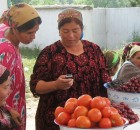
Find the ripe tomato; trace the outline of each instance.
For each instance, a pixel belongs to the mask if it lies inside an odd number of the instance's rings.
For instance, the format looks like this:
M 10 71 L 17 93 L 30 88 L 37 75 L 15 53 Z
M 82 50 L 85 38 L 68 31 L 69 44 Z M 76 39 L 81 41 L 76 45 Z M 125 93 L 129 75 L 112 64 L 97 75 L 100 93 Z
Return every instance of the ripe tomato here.
M 72 113 L 73 113 L 77 105 L 73 102 L 67 102 L 66 104 L 65 102 L 64 109 L 65 111 L 71 114 Z
M 101 111 L 103 117 L 110 117 L 111 113 L 111 108 L 109 107 L 104 107 Z
M 81 128 L 90 128 L 91 126 L 91 122 L 89 118 L 85 116 L 79 116 L 76 120 L 76 127 Z
M 99 127 L 102 128 L 111 128 L 112 126 L 111 120 L 108 118 L 102 118 L 99 122 Z
M 69 98 L 65 103 L 65 104 L 69 102 L 74 102 L 77 106 L 77 98 Z
M 109 98 L 103 97 L 106 102 L 106 106 L 111 106 L 111 102 Z
M 117 109 L 113 107 L 110 107 L 111 111 L 111 115 L 116 114 L 118 114 L 119 113 Z
M 98 97 L 94 97 L 91 101 L 91 105 L 90 103 L 91 108 L 98 108 L 100 110 L 104 107 L 106 106 L 106 102 L 104 98 L 99 96 L 96 96 Z
M 68 122 L 68 126 L 71 127 L 76 127 L 76 119 L 70 119 Z
M 93 122 L 97 122 L 101 120 L 102 116 L 101 111 L 100 110 L 96 108 L 93 108 L 88 111 L 88 115 L 89 119 Z
M 56 119 L 57 122 L 62 125 L 67 125 L 67 124 L 70 119 L 70 115 L 69 114 L 65 112 L 61 112 L 61 114 L 60 112 Z
M 111 123 L 112 121 L 112 126 L 121 126 L 125 123 L 124 122 L 120 114 L 119 113 L 117 114 L 112 114 L 110 117 Z
M 55 118 L 57 118 L 57 116 L 58 116 L 60 112 L 64 112 L 64 108 L 60 106 L 59 106 L 55 109 L 54 116 L 55 114 Z
M 92 99 L 93 98 L 89 95 L 87 94 L 83 94 L 85 95 L 82 95 L 78 98 L 77 103 L 78 106 L 84 106 L 88 108 L 90 106 L 90 102 Z
M 84 106 L 77 106 L 74 111 L 74 117 L 77 118 L 80 116 L 86 116 L 88 112 L 88 109 Z

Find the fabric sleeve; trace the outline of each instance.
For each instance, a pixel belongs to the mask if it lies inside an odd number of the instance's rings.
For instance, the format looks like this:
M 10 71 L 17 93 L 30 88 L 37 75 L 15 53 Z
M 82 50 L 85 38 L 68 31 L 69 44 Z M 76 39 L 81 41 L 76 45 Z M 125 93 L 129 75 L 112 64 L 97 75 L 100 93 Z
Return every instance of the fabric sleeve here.
M 40 95 L 36 93 L 35 88 L 39 80 L 44 80 L 45 82 L 47 78 L 48 80 L 51 73 L 50 71 L 51 69 L 50 70 L 51 64 L 50 66 L 51 60 L 51 56 L 50 58 L 51 54 L 49 52 L 49 48 L 47 47 L 43 49 L 40 53 L 37 59 L 33 69 L 33 73 L 31 74 L 30 83 L 30 89 L 34 96 L 38 96 Z
M 7 67 L 8 70 L 9 68 L 10 73 L 12 73 L 14 64 L 15 64 L 16 60 L 16 55 L 15 50 L 13 46 L 7 43 L 1 43 L 0 46 L 0 63 L 6 67 Z

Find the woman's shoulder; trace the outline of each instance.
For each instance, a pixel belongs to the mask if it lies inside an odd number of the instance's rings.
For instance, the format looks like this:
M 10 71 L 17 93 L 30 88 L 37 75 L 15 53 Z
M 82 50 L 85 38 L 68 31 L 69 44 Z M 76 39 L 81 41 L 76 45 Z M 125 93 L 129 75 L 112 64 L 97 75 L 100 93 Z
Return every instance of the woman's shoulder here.
M 100 49 L 99 45 L 95 43 L 88 40 L 82 40 L 83 43 L 87 46 L 93 46 L 95 48 L 99 48 Z
M 60 41 L 59 40 L 45 47 L 42 51 L 51 51 L 51 52 L 55 51 L 55 50 L 60 48 L 61 46 L 62 48 L 62 45 Z
M 1 38 L 0 41 L 0 52 L 5 52 L 14 53 L 15 51 L 15 47 L 8 41 L 1 41 Z

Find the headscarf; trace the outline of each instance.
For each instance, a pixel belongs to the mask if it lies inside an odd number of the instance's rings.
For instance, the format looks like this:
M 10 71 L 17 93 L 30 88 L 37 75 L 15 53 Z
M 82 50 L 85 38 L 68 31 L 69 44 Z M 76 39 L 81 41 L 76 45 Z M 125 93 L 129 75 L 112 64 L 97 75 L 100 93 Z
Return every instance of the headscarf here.
M 81 21 L 83 21 L 82 15 L 79 11 L 72 8 L 68 8 L 70 9 L 66 9 L 59 14 L 58 17 L 58 23 L 66 18 L 76 18 L 80 20 Z
M 129 59 L 129 56 L 131 48 L 135 45 L 140 46 L 140 42 L 133 42 L 129 43 L 124 47 L 122 57 L 123 62 L 124 62 Z
M 130 51 L 129 58 L 130 59 L 135 53 L 140 52 L 140 46 L 134 45 Z
M 39 15 L 36 9 L 29 5 L 25 3 L 22 3 L 18 4 L 11 6 L 11 8 L 4 12 L 1 18 L 0 19 L 0 23 L 3 23 L 10 27 L 12 27 L 16 28 L 35 18 L 39 17 Z
M 120 60 L 120 57 L 118 53 L 114 51 L 106 51 L 105 53 L 104 51 L 104 55 L 108 66 L 108 69 L 112 69 L 114 67 L 118 64 L 119 64 Z

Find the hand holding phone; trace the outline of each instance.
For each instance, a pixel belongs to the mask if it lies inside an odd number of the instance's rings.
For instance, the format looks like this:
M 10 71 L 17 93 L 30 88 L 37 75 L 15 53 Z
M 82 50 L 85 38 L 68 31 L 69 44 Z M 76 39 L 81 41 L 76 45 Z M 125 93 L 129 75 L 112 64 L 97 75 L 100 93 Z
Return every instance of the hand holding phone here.
M 71 78 L 73 78 L 73 75 L 71 74 L 66 74 L 66 78 L 65 76 L 66 79 Z

